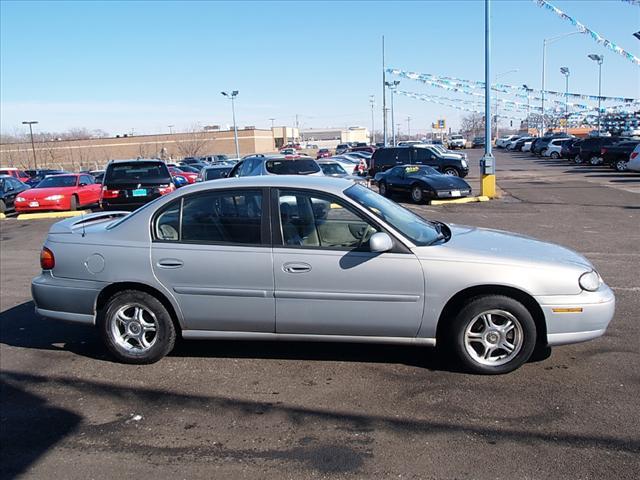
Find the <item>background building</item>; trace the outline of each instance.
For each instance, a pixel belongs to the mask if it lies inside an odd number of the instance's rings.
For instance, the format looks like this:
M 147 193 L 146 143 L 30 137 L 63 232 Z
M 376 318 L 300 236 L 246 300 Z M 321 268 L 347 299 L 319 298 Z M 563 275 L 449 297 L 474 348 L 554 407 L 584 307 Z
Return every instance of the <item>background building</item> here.
M 302 142 L 312 143 L 321 148 L 333 148 L 340 143 L 357 142 L 364 142 L 369 143 L 370 139 L 370 132 L 367 128 L 355 126 L 344 129 L 319 129 L 315 128 L 303 130 L 300 133 Z

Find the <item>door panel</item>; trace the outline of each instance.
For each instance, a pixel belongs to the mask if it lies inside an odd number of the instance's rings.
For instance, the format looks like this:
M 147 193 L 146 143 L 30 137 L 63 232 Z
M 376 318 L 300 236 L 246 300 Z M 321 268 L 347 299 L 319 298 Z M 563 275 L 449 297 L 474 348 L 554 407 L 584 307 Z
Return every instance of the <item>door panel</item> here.
M 279 217 L 274 225 L 277 246 L 273 250 L 276 306 L 276 332 L 298 334 L 392 336 L 415 336 L 419 328 L 424 305 L 424 280 L 421 265 L 412 253 L 373 253 L 368 250 L 368 238 L 380 229 L 352 210 L 340 199 L 319 192 L 281 191 L 275 198 L 275 203 L 272 207 Z

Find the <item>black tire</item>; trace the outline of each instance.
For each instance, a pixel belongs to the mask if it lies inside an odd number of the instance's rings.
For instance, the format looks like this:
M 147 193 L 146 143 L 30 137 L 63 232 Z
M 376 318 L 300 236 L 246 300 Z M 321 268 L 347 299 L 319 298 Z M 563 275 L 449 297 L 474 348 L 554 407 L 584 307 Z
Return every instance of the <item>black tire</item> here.
M 424 202 L 424 193 L 422 187 L 419 185 L 413 185 L 411 188 L 411 192 L 410 192 L 413 203 L 420 204 Z
M 575 156 L 574 161 L 575 164 L 581 164 L 583 163 L 583 159 L 582 158 L 579 154 Z
M 555 160 L 559 159 L 560 155 L 556 152 L 552 152 L 550 156 L 551 158 Z
M 454 167 L 445 167 L 442 172 L 444 175 L 457 176 L 459 177 L 460 176 L 460 172 Z
M 535 323 L 530 313 L 524 305 L 512 298 L 500 295 L 486 295 L 473 298 L 462 307 L 447 330 L 447 344 L 451 351 L 464 369 L 470 372 L 482 374 L 502 374 L 510 372 L 518 368 L 529 360 L 536 346 L 537 334 Z M 473 332 L 473 326 L 482 321 L 478 317 L 484 312 L 489 312 L 495 322 L 504 317 L 507 322 L 507 318 L 500 315 L 510 315 L 514 320 L 515 328 L 505 335 L 513 335 L 513 343 L 516 347 L 511 354 L 502 359 L 496 358 L 495 365 L 480 363 L 467 349 L 471 349 L 479 355 L 476 348 L 468 346 L 465 341 L 466 332 L 469 327 L 469 335 L 479 333 Z M 471 340 L 474 345 L 481 344 L 481 340 Z M 497 347 L 496 352 L 507 352 Z M 503 338 L 499 336 L 496 342 L 500 342 Z M 488 334 L 492 333 L 487 329 Z
M 4 201 L 2 200 L 0 200 L 0 213 L 4 214 L 6 211 L 6 205 Z
M 627 171 L 627 166 L 628 162 L 624 160 L 617 160 L 614 165 L 612 165 L 615 170 L 619 172 L 623 172 Z
M 599 158 L 595 156 L 591 156 L 593 157 L 590 157 L 590 163 L 592 166 L 596 166 L 600 164 L 601 162 Z
M 378 186 L 379 194 L 383 196 L 389 198 L 391 195 L 387 187 L 386 182 L 382 181 L 383 182 L 379 182 Z
M 76 195 L 72 195 L 70 201 L 70 211 L 75 211 L 78 207 L 78 199 Z
M 173 349 L 176 339 L 176 329 L 172 319 L 166 308 L 157 298 L 144 292 L 133 290 L 126 290 L 114 294 L 109 300 L 99 321 L 99 330 L 105 344 L 108 349 L 118 361 L 130 364 L 149 364 L 157 362 L 165 356 Z M 128 306 L 133 309 L 140 307 L 153 314 L 156 326 L 153 342 L 148 349 L 129 350 L 121 345 L 114 332 L 114 326 L 116 322 L 116 314 L 123 309 L 125 313 Z

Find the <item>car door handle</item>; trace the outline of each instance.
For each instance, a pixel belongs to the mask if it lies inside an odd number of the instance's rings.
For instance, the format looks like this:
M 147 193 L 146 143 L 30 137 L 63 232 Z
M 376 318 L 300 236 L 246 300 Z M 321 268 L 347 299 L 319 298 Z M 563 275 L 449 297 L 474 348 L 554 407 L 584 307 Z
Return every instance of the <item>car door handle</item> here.
M 184 264 L 185 263 L 180 260 L 176 259 L 162 259 L 157 262 L 157 266 L 160 268 L 168 269 L 172 269 L 181 268 Z
M 285 263 L 282 267 L 283 271 L 287 273 L 305 273 L 311 271 L 311 265 L 304 263 Z

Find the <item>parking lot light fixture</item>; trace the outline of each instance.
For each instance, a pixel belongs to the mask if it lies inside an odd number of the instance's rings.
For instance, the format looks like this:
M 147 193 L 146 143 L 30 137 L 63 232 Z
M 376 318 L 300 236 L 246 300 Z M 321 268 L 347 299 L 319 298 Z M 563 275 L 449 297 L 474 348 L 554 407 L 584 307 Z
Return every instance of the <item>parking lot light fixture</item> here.
M 391 82 L 385 82 L 385 86 L 390 90 L 391 94 L 391 113 L 392 135 L 392 146 L 396 146 L 396 134 L 393 128 L 394 123 L 395 125 L 394 114 L 394 92 L 401 81 L 395 80 Z
M 599 70 L 598 81 L 598 134 L 600 134 L 601 124 L 601 92 L 602 66 L 604 55 L 590 54 L 589 53 L 588 58 L 598 63 Z
M 31 144 L 32 148 L 34 164 L 34 169 L 38 170 L 37 169 L 37 162 L 35 149 L 34 142 L 32 127 L 33 124 L 38 124 L 38 121 L 23 121 L 22 124 L 27 125 L 29 125 L 30 135 Z
M 236 154 L 236 158 L 240 158 L 238 138 L 237 127 L 235 113 L 235 106 L 234 101 L 236 96 L 238 95 L 239 91 L 235 90 L 230 93 L 224 92 L 224 91 L 220 93 L 231 100 L 234 135 L 235 146 Z
M 527 117 L 526 121 L 527 127 L 527 135 L 529 134 L 530 120 L 530 94 L 533 90 L 534 89 L 528 87 L 528 85 L 524 84 L 523 83 L 523 88 L 526 90 L 527 94 Z
M 496 98 L 495 103 L 495 117 L 496 121 L 495 136 L 497 142 L 497 140 L 499 135 L 498 116 L 498 94 L 497 85 L 496 86 L 496 90 L 495 94 Z M 508 71 L 500 73 L 495 76 L 495 83 L 497 84 L 497 80 L 501 77 L 508 74 L 518 72 L 518 69 L 513 69 Z
M 374 118 L 375 102 L 375 98 L 374 94 L 369 96 L 369 101 L 371 108 L 371 128 L 370 141 L 371 145 L 375 145 L 375 135 L 374 131 L 375 123 Z

